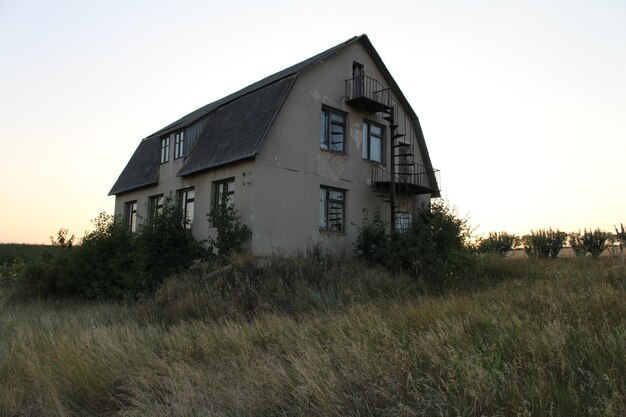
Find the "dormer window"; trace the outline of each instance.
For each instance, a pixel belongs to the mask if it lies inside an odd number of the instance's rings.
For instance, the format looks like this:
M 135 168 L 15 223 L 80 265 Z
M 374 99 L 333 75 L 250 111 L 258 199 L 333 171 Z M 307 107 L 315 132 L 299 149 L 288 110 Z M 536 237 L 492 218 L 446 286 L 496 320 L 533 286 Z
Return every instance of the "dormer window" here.
M 175 134 L 174 160 L 175 159 L 182 158 L 184 155 L 184 131 L 182 131 Z
M 170 144 L 170 140 L 169 136 L 167 137 L 161 138 L 161 142 L 160 164 L 165 163 L 169 161 Z

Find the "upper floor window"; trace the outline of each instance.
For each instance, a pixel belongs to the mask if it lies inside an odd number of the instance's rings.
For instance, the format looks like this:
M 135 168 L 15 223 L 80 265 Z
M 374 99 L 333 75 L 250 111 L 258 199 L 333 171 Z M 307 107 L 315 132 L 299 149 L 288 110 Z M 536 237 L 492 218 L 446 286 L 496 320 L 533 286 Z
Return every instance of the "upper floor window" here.
M 133 201 L 127 202 L 125 204 L 124 219 L 128 229 L 132 232 L 136 232 L 137 222 L 137 200 Z
M 175 160 L 184 156 L 184 131 L 182 131 L 175 134 L 174 158 Z
M 160 145 L 161 150 L 160 157 L 160 163 L 164 163 L 169 161 L 170 141 L 169 135 L 168 137 L 161 138 Z
M 183 225 L 185 229 L 191 229 L 194 215 L 194 211 L 195 191 L 193 187 L 178 191 L 178 201 L 179 209 L 181 213 L 183 221 Z
M 326 107 L 322 108 L 320 123 L 320 148 L 334 152 L 341 153 L 345 153 L 346 121 L 346 117 L 345 113 Z
M 320 230 L 328 231 L 345 232 L 345 199 L 346 191 L 339 189 L 324 186 L 320 186 L 320 201 L 319 226 Z
M 234 178 L 230 178 L 224 180 L 213 182 L 213 194 L 212 209 L 215 210 L 217 209 L 222 199 L 226 199 L 227 205 L 232 207 L 234 203 L 234 198 L 235 182 Z
M 382 163 L 383 159 L 382 157 L 383 153 L 383 133 L 384 131 L 382 126 L 368 121 L 363 122 L 362 139 L 363 137 L 362 146 L 362 157 L 365 159 L 377 162 Z
M 163 208 L 164 198 L 163 194 L 160 194 L 149 197 L 149 218 L 152 222 L 161 212 Z

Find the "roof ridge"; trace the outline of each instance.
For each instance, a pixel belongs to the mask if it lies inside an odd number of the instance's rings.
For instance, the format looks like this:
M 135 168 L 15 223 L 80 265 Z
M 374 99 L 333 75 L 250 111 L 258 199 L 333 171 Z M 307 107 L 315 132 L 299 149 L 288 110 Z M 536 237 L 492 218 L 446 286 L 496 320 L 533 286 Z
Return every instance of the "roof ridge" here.
M 326 50 L 259 80 L 243 88 L 205 105 L 189 113 L 181 118 L 161 129 L 147 136 L 146 138 L 159 135 L 186 127 L 199 119 L 212 113 L 218 109 L 243 97 L 282 80 L 290 76 L 296 75 L 312 66 L 354 42 L 368 36 L 364 34 L 359 36 L 355 36 L 345 41 Z

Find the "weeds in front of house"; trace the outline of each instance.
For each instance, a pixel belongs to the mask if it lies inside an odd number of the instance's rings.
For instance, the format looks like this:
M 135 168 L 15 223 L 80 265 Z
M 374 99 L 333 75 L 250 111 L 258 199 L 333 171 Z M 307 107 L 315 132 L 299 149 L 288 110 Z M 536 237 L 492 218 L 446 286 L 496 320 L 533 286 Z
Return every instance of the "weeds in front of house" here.
M 486 279 L 501 282 L 484 290 L 433 297 L 419 294 L 419 288 L 393 288 L 399 278 L 380 269 L 370 270 L 328 260 L 280 260 L 263 273 L 248 259 L 238 259 L 222 283 L 216 275 L 203 282 L 201 269 L 167 281 L 152 304 L 84 303 L 67 301 L 2 301 L 0 352 L 0 410 L 6 415 L 233 416 L 316 415 L 441 416 L 522 415 L 621 416 L 626 415 L 626 275 L 613 259 L 510 260 L 484 257 Z M 216 291 L 226 291 L 224 299 Z

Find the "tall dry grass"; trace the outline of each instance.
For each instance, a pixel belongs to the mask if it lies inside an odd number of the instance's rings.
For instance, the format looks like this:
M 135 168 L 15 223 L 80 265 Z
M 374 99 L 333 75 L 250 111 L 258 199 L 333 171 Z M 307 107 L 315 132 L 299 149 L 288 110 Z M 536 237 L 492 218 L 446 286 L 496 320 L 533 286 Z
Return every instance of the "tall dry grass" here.
M 304 314 L 284 308 L 266 312 L 261 308 L 246 317 L 238 307 L 216 312 L 193 303 L 206 302 L 199 287 L 189 287 L 198 297 L 182 292 L 186 285 L 174 286 L 186 307 L 176 306 L 173 297 L 156 304 L 163 312 L 158 315 L 154 304 L 135 305 L 0 301 L 0 415 L 39 416 L 111 415 L 122 416 L 423 416 L 626 416 L 626 276 L 622 267 L 610 260 L 566 259 L 552 261 L 491 260 L 485 266 L 485 279 L 502 281 L 491 288 L 436 297 L 421 295 L 385 297 L 365 297 L 374 292 L 370 285 L 366 291 L 354 290 L 353 302 L 344 296 L 325 295 L 330 305 L 306 309 Z M 195 312 L 195 319 L 184 320 L 187 311 Z M 340 286 L 332 290 L 341 293 L 347 289 Z

